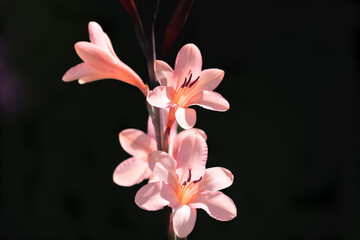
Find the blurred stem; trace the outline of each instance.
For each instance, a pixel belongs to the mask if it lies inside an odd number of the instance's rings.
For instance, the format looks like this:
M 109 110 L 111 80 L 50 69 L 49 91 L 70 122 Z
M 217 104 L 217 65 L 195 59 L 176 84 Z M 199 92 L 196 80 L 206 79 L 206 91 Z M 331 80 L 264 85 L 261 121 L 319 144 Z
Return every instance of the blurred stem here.
M 135 24 L 135 32 L 141 46 L 146 59 L 149 77 L 149 85 L 151 90 L 158 86 L 154 69 L 154 63 L 156 59 L 155 39 L 154 32 L 154 25 L 156 18 L 159 0 L 148 1 L 143 1 L 140 10 L 142 14 L 143 18 L 143 22 L 138 18 L 138 24 Z M 147 102 L 147 107 L 150 115 L 152 119 L 155 131 L 155 135 L 157 143 L 158 150 L 167 151 L 163 133 L 164 126 L 162 114 L 162 110 L 156 107 L 150 106 Z
M 134 0 L 120 0 L 130 14 L 133 18 L 135 23 L 135 33 L 137 37 L 146 59 L 149 77 L 149 86 L 151 90 L 158 86 L 159 84 L 156 78 L 154 66 L 156 58 L 154 27 L 158 8 L 160 0 L 142 0 L 138 10 L 136 6 Z M 146 104 L 149 114 L 152 118 L 155 131 L 155 135 L 157 143 L 157 149 L 163 151 L 168 152 L 168 141 L 171 127 L 174 121 L 164 122 L 164 117 L 165 111 L 159 108 L 152 106 L 146 101 Z M 178 238 L 174 232 L 172 222 L 171 210 L 166 209 L 165 212 L 168 229 L 168 239 L 173 240 L 188 239 L 186 238 Z

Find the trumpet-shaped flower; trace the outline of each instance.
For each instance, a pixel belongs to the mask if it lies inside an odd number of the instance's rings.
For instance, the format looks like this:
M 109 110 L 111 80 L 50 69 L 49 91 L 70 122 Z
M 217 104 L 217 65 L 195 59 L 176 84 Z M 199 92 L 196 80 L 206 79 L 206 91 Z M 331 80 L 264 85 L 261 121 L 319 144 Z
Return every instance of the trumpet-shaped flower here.
M 113 181 L 120 186 L 132 186 L 139 183 L 148 178 L 152 181 L 157 181 L 158 179 L 153 175 L 148 165 L 148 158 L 149 154 L 157 150 L 154 128 L 151 118 L 149 116 L 148 123 L 148 132 L 147 134 L 142 131 L 135 129 L 125 129 L 119 133 L 119 140 L 123 149 L 132 156 L 118 165 L 113 174 Z M 170 133 L 169 153 L 175 156 L 179 147 L 181 141 L 190 134 L 199 133 L 206 141 L 206 136 L 205 132 L 199 129 L 195 129 L 184 130 L 177 135 L 175 123 Z
M 211 69 L 202 70 L 202 58 L 200 50 L 193 44 L 187 44 L 181 48 L 176 58 L 174 70 L 164 61 L 157 60 L 155 63 L 155 70 L 156 76 L 161 85 L 157 87 L 153 90 L 148 92 L 147 101 L 153 106 L 161 108 L 173 108 L 175 111 L 175 117 L 180 126 L 186 129 L 193 127 L 196 121 L 196 111 L 188 106 L 198 105 L 204 108 L 217 111 L 225 111 L 229 109 L 229 102 L 219 94 L 213 91 L 218 86 L 222 80 L 224 75 L 224 71 L 215 68 Z
M 216 167 L 205 169 L 207 157 L 207 146 L 205 140 L 197 134 L 192 134 L 184 138 L 178 149 L 177 160 L 165 152 L 160 151 L 156 151 L 150 154 L 149 159 L 149 167 L 160 181 L 156 182 L 152 182 L 145 185 L 138 191 L 135 197 L 135 201 L 138 206 L 146 210 L 155 211 L 167 206 L 172 207 L 172 220 L 175 233 L 182 238 L 187 236 L 193 229 L 196 219 L 196 209 L 200 208 L 206 211 L 212 217 L 221 221 L 227 221 L 233 219 L 237 214 L 237 210 L 235 205 L 229 197 L 219 191 L 231 185 L 233 181 L 233 175 L 229 170 L 220 167 Z
M 95 22 L 89 22 L 88 28 L 89 32 L 90 42 L 80 41 L 75 44 L 75 50 L 83 62 L 69 69 L 61 79 L 66 82 L 77 80 L 81 84 L 82 84 L 102 79 L 111 78 L 119 80 L 138 87 L 143 93 L 146 96 L 148 88 L 134 71 L 120 60 L 115 53 L 108 35 L 104 32 L 99 24 Z

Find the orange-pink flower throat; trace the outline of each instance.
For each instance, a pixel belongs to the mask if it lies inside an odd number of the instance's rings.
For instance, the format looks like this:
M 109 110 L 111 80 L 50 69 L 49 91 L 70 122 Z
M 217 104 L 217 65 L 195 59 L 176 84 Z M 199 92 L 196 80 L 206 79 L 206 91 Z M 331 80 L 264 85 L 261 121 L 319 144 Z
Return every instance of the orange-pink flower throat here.
M 175 94 L 173 100 L 175 103 L 182 107 L 186 107 L 183 105 L 185 105 L 188 99 L 186 96 L 190 93 L 192 89 L 190 88 L 193 87 L 199 80 L 200 76 L 198 76 L 195 80 L 191 81 L 192 79 L 192 74 L 191 69 L 190 69 L 181 86 L 179 87 L 175 90 Z
M 177 198 L 178 196 L 178 200 L 183 204 L 188 204 L 192 199 L 197 191 L 198 186 L 197 183 L 201 181 L 202 177 L 201 177 L 197 180 L 191 181 L 191 169 L 189 169 L 189 172 L 188 179 L 181 184 L 179 184 Z

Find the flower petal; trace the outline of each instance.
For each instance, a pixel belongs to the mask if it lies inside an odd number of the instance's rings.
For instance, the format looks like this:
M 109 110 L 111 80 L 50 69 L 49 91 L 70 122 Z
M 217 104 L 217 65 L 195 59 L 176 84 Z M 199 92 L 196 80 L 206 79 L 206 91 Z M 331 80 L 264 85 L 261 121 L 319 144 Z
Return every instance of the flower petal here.
M 69 81 L 79 79 L 79 83 L 82 84 L 102 79 L 111 78 L 119 80 L 138 87 L 146 97 L 149 88 L 144 84 L 139 76 L 128 66 L 121 61 L 116 55 L 114 51 L 110 40 L 106 33 L 102 29 L 100 25 L 95 22 L 89 22 L 88 28 L 89 32 L 90 42 L 86 42 L 82 41 L 75 44 L 75 49 L 80 58 L 84 61 L 84 64 L 76 66 L 68 71 L 63 77 L 63 81 Z
M 194 109 L 190 108 L 183 108 L 180 107 L 176 110 L 175 115 L 176 119 L 178 123 L 181 127 L 185 129 L 189 129 L 193 127 L 195 125 L 196 121 L 196 112 Z
M 192 134 L 197 133 L 201 136 L 206 140 L 207 139 L 207 135 L 206 134 L 203 130 L 195 128 L 191 128 L 193 129 L 189 129 L 181 131 L 172 141 L 172 143 L 171 147 L 169 151 L 174 158 L 177 159 L 177 155 L 178 149 L 182 141 L 188 136 Z
M 170 203 L 167 199 L 163 198 L 164 194 L 161 193 L 164 191 L 173 191 L 172 188 L 167 185 L 167 187 L 163 187 L 166 186 L 163 182 L 159 181 L 160 182 L 155 182 L 149 183 L 140 188 L 136 194 L 135 199 L 135 203 L 141 208 L 150 211 L 155 211 L 161 209 L 165 206 L 166 206 Z
M 181 183 L 186 180 L 191 181 L 200 179 L 204 174 L 207 157 L 208 151 L 207 145 L 204 139 L 201 135 L 197 134 L 193 134 L 186 137 L 179 146 L 179 150 L 177 156 L 177 172 Z M 190 178 L 192 179 L 188 179 L 189 175 L 191 175 Z M 191 173 L 188 171 L 191 170 Z
M 207 90 L 203 90 L 205 91 L 200 92 L 190 99 L 187 103 L 188 106 L 193 105 L 198 105 L 206 109 L 217 111 L 226 111 L 230 108 L 229 103 L 229 102 L 218 93 L 211 91 Z
M 88 25 L 89 35 L 90 41 L 104 50 L 115 57 L 116 57 L 116 55 L 114 51 L 110 40 L 106 33 L 105 33 L 101 27 L 97 22 L 91 21 Z
M 147 86 L 143 83 L 141 79 L 132 69 L 117 58 L 116 55 L 114 56 L 107 51 L 92 43 L 86 42 L 77 42 L 75 45 L 76 52 L 83 61 L 91 67 L 98 71 L 102 76 L 102 78 L 113 78 L 127 83 L 133 85 L 137 87 L 145 94 L 147 94 Z
M 206 190 L 215 191 L 223 189 L 229 187 L 233 182 L 234 177 L 232 173 L 228 170 L 224 168 L 220 167 L 211 167 L 213 168 L 209 168 L 205 169 L 205 172 L 202 179 L 198 184 L 198 191 L 200 192 Z
M 175 191 L 173 186 L 162 181 L 163 185 L 162 186 L 161 194 L 160 192 L 162 198 L 166 199 L 169 203 L 168 206 L 171 206 L 169 207 L 174 208 L 180 205 L 181 204 L 178 199 L 177 192 Z M 150 175 L 148 183 L 156 182 L 161 181 L 156 175 L 152 173 Z
M 114 58 L 114 61 L 115 67 L 112 72 L 109 73 L 110 77 L 108 78 L 113 78 L 127 83 L 133 85 L 137 87 L 142 91 L 145 96 L 147 95 L 148 89 L 147 85 L 144 84 L 142 80 L 136 72 L 132 70 L 129 66 L 124 63 L 117 58 Z
M 198 92 L 204 90 L 209 90 L 211 91 L 215 89 L 221 82 L 225 74 L 223 70 L 212 68 L 214 69 L 208 69 L 204 70 L 201 72 L 199 80 L 197 84 L 195 84 L 193 88 L 193 92 Z
M 154 151 L 156 152 L 152 152 L 149 156 L 149 160 L 148 161 L 149 167 L 153 172 L 160 180 L 165 182 L 171 185 L 175 188 L 177 188 L 178 182 L 176 172 L 176 164 L 177 164 L 176 160 L 171 157 L 170 155 L 165 152 L 161 151 Z
M 107 78 L 109 77 L 102 75 L 104 74 L 99 73 L 98 74 L 90 75 L 79 78 L 78 82 L 79 84 L 83 84 L 103 79 Z
M 181 48 L 176 58 L 173 76 L 174 78 L 174 86 L 178 87 L 183 83 L 184 79 L 188 76 L 189 72 L 190 71 L 191 71 L 193 79 L 195 79 L 200 75 L 202 67 L 202 58 L 200 50 L 198 49 L 196 45 L 192 44 L 187 44 Z
M 159 86 L 148 92 L 147 97 L 147 101 L 153 106 L 160 108 L 167 108 L 172 106 L 172 101 L 171 101 L 173 94 L 173 92 L 171 88 L 164 86 Z
M 152 119 L 149 115 L 148 119 L 147 130 L 147 135 L 154 139 L 156 138 L 155 133 L 155 131 Z
M 173 216 L 173 224 L 174 230 L 177 236 L 181 238 L 184 238 L 191 233 L 194 227 L 196 220 L 196 209 L 191 208 L 187 205 L 182 205 L 174 209 L 172 214 Z
M 147 159 L 149 154 L 157 149 L 157 145 L 155 139 L 149 136 L 143 132 L 139 130 L 135 129 L 128 129 L 121 131 L 119 134 L 119 140 L 121 145 L 126 152 L 133 156 L 138 158 L 142 157 Z
M 141 159 L 136 158 L 132 157 L 124 161 L 117 166 L 113 174 L 113 180 L 117 185 L 124 186 L 132 186 L 139 183 L 150 176 L 151 172 L 147 171 L 149 170 L 147 162 Z
M 148 183 L 156 182 L 161 181 L 155 174 L 151 173 L 151 175 L 149 177 Z
M 159 82 L 161 85 L 162 86 L 172 87 L 173 85 L 173 70 L 166 62 L 159 60 L 155 60 L 155 64 L 154 65 L 156 77 Z
M 114 62 L 117 60 L 112 56 L 110 55 L 100 47 L 92 43 L 86 42 L 80 41 L 82 42 L 77 42 L 75 45 L 75 49 L 80 58 L 91 67 L 102 73 L 114 71 Z
M 91 76 L 95 76 L 100 73 L 85 63 L 81 63 L 69 69 L 64 75 L 62 79 L 63 81 L 67 82 L 79 79 L 85 77 Z
M 222 193 L 217 191 L 204 191 L 195 195 L 195 196 L 191 201 L 189 205 L 193 208 L 200 208 L 204 210 L 212 217 L 218 220 L 223 221 L 227 221 L 231 220 L 236 217 L 237 213 L 236 207 L 233 201 L 229 197 Z
M 168 151 L 170 155 L 171 155 L 176 159 L 172 154 L 173 145 L 178 134 L 178 125 L 176 121 L 175 114 L 175 108 L 173 109 L 170 108 L 166 109 L 162 109 L 165 110 L 169 110 L 168 115 L 167 113 L 168 117 L 166 121 L 163 122 L 169 123 L 168 121 L 169 117 L 171 118 L 173 122 L 171 127 L 170 130 L 168 139 L 169 145 L 168 147 L 169 151 Z M 172 116 L 169 115 L 172 114 Z M 171 114 L 170 112 L 171 109 Z

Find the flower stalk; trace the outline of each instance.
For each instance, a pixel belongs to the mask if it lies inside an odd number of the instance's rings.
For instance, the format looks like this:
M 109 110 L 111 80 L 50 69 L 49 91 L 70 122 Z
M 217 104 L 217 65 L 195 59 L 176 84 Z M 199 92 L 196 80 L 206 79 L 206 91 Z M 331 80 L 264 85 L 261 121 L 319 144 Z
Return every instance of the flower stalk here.
M 150 89 L 155 88 L 158 84 L 155 73 L 154 66 L 156 56 L 154 26 L 156 18 L 158 8 L 159 4 L 159 0 L 141 1 L 139 10 L 135 4 L 134 0 L 120 0 L 125 9 L 129 12 L 134 22 L 134 28 L 136 36 L 144 54 L 146 60 L 149 78 L 149 83 Z M 164 123 L 162 122 L 163 116 L 162 110 L 156 107 L 151 106 L 146 101 L 148 112 L 152 119 L 155 131 L 155 135 L 157 143 L 158 150 L 166 151 L 166 144 L 165 137 L 162 132 L 163 127 Z
M 237 209 L 231 198 L 219 191 L 230 186 L 233 182 L 233 174 L 228 170 L 221 167 L 206 168 L 208 149 L 206 142 L 207 136 L 202 129 L 193 128 L 196 122 L 196 111 L 190 106 L 197 105 L 209 110 L 224 112 L 228 110 L 230 106 L 227 100 L 213 90 L 219 85 L 224 76 L 224 71 L 214 68 L 202 70 L 202 59 L 201 52 L 195 44 L 190 43 L 183 46 L 177 54 L 174 69 L 165 62 L 156 59 L 155 35 L 154 27 L 160 0 L 138 0 L 136 5 L 134 0 L 119 0 L 134 21 L 134 30 L 145 57 L 148 71 L 149 80 L 147 84 L 128 66 L 118 58 L 114 51 L 109 37 L 95 21 L 88 24 L 90 42 L 81 41 L 75 44 L 75 50 L 83 62 L 69 69 L 62 78 L 66 82 L 77 80 L 81 84 L 103 79 L 113 78 L 137 87 L 144 94 L 149 115 L 146 132 L 133 128 L 125 129 L 119 133 L 119 141 L 121 146 L 131 157 L 121 162 L 116 168 L 113 174 L 113 181 L 120 186 L 129 187 L 148 179 L 148 183 L 140 188 L 135 197 L 135 203 L 144 210 L 153 211 L 164 209 L 166 221 L 167 236 L 169 240 L 185 240 L 194 228 L 197 214 L 196 209 L 202 209 L 215 219 L 222 221 L 232 220 L 237 214 Z M 166 28 L 161 57 L 165 58 L 175 41 L 187 18 L 194 0 L 180 0 Z M 185 130 L 178 133 L 176 129 L 178 125 Z
M 144 54 L 146 60 L 148 71 L 150 89 L 155 89 L 159 84 L 156 78 L 154 66 L 156 58 L 154 25 L 159 4 L 159 0 L 146 1 L 142 1 L 143 6 L 141 11 L 142 21 L 140 17 L 134 1 L 121 0 L 121 2 L 132 17 L 134 21 L 135 32 Z M 157 149 L 160 151 L 169 152 L 169 138 L 171 126 L 167 126 L 170 124 L 164 122 L 164 115 L 165 113 L 163 109 L 153 106 L 146 102 L 146 105 L 154 126 L 156 142 L 157 142 Z M 178 239 L 173 229 L 171 221 L 171 217 L 167 217 L 168 227 L 169 225 L 168 236 L 169 240 Z M 166 212 L 165 215 L 169 215 Z

